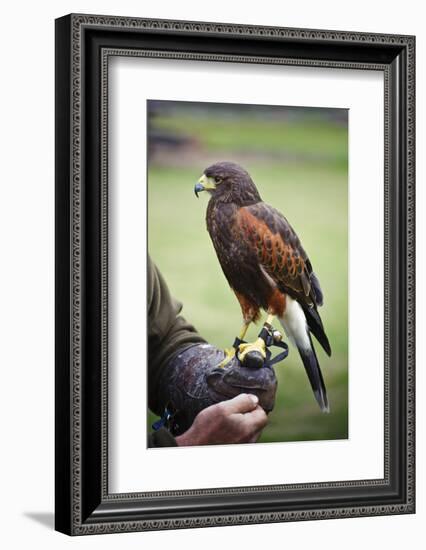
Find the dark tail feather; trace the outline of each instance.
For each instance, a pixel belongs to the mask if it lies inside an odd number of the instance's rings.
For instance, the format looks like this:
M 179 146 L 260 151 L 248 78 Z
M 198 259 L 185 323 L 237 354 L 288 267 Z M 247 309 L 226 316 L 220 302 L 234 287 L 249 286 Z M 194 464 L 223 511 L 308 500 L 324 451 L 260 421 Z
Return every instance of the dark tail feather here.
M 320 367 L 310 335 L 309 336 L 311 347 L 311 349 L 307 350 L 299 348 L 298 349 L 316 399 L 323 413 L 324 412 L 330 412 L 326 390 Z
M 318 312 L 315 308 L 303 307 L 307 323 L 310 330 L 314 335 L 325 351 L 329 357 L 331 354 L 331 347 L 328 339 L 325 333 L 323 325 L 320 317 Z

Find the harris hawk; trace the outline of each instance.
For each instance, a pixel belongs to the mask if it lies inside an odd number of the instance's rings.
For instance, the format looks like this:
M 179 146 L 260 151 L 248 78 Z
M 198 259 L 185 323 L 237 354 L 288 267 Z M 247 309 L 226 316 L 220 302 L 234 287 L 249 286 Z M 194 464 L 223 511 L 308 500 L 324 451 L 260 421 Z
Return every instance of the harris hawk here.
M 233 162 L 219 162 L 207 168 L 193 189 L 198 198 L 198 192 L 206 191 L 211 195 L 207 208 L 206 221 L 208 230 L 220 264 L 226 278 L 242 307 L 243 325 L 239 338 L 243 340 L 250 324 L 259 320 L 262 308 L 268 314 L 264 327 L 271 330 L 274 317 L 278 318 L 290 341 L 297 347 L 316 399 L 323 412 L 330 412 L 325 385 L 311 337 L 312 333 L 330 357 L 332 351 L 317 308 L 323 304 L 323 294 L 317 277 L 296 233 L 287 220 L 278 210 L 263 202 L 255 184 L 246 170 Z M 250 355 L 260 357 L 262 366 L 265 355 L 265 343 L 261 337 L 254 342 L 240 344 L 237 351 L 239 360 L 243 363 Z M 234 348 L 226 350 L 227 356 L 224 363 L 235 354 Z

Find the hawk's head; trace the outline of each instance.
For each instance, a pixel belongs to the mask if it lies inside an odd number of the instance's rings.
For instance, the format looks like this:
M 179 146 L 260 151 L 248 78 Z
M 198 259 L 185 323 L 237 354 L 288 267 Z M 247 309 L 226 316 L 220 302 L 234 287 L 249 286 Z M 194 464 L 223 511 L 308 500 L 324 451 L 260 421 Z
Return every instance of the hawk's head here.
M 236 163 L 228 162 L 219 162 L 208 167 L 196 184 L 194 190 L 197 197 L 199 192 L 206 190 L 211 194 L 214 200 L 228 203 L 232 202 L 240 206 L 253 204 L 262 200 L 248 172 Z

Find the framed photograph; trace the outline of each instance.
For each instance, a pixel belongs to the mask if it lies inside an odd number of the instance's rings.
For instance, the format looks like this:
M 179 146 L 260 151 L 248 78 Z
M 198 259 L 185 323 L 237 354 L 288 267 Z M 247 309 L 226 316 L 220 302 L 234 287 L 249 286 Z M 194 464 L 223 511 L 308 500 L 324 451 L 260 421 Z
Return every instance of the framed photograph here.
M 56 474 L 56 530 L 73 535 L 414 513 L 414 326 L 415 38 L 406 36 L 72 14 L 56 20 Z

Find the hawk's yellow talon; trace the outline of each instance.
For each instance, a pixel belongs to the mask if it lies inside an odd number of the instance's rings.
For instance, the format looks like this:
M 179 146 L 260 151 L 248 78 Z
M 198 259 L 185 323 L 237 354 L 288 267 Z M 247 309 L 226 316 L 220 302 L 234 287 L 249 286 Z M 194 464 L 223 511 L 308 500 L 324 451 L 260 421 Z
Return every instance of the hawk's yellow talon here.
M 221 362 L 219 365 L 219 367 L 224 367 L 234 358 L 235 354 L 235 349 L 233 348 L 227 348 L 224 350 L 225 356 L 225 357 Z
M 266 346 L 264 341 L 262 338 L 258 338 L 255 342 L 249 343 L 244 343 L 239 345 L 238 350 L 238 357 L 241 363 L 243 363 L 247 355 L 252 352 L 256 352 L 260 353 L 263 358 L 266 359 Z

